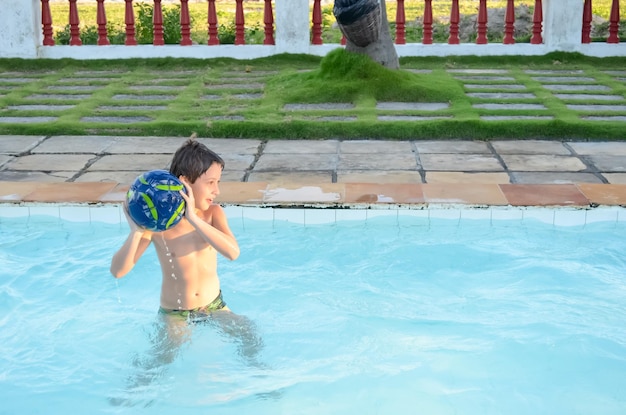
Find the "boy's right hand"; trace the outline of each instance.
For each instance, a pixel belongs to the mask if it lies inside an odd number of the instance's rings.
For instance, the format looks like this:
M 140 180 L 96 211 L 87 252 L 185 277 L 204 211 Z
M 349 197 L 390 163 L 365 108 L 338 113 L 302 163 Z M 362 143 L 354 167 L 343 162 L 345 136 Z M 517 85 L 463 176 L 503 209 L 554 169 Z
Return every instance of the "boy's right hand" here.
M 142 233 L 145 231 L 137 225 L 131 217 L 129 213 L 128 208 L 127 202 L 125 202 L 123 206 L 124 215 L 125 215 L 127 221 L 130 228 L 131 233 L 136 232 L 138 232 Z

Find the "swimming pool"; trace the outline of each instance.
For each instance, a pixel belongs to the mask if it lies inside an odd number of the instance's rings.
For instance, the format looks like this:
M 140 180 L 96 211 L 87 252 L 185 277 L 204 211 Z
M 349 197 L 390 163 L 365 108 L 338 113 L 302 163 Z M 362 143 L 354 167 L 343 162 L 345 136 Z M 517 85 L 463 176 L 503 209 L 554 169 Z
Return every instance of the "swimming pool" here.
M 0 322 L 0 413 L 105 413 L 336 414 L 422 413 L 427 414 L 622 414 L 626 412 L 626 244 L 626 216 L 623 209 L 568 210 L 532 209 L 324 210 L 229 208 L 230 223 L 243 251 L 237 262 L 220 261 L 220 273 L 225 299 L 234 312 L 247 317 L 261 342 L 246 350 L 245 338 L 227 334 L 217 323 L 192 324 L 183 343 L 171 350 L 167 363 L 153 364 L 160 331 L 157 316 L 160 276 L 155 254 L 149 251 L 130 275 L 116 282 L 108 273 L 110 257 L 127 234 L 116 208 L 56 207 L 60 215 L 48 216 L 50 207 L 0 208 L 0 303 L 5 311 Z

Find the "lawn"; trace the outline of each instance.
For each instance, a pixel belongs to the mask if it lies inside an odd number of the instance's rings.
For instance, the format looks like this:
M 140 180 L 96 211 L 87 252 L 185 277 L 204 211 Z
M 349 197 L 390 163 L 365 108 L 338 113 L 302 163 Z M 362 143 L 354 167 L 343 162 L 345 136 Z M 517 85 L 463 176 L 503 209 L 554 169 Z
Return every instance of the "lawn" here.
M 0 122 L 0 134 L 76 134 L 188 136 L 194 132 L 205 137 L 292 138 L 319 139 L 323 138 L 434 139 L 550 138 L 567 139 L 625 139 L 625 121 L 585 121 L 585 116 L 626 118 L 626 109 L 574 110 L 568 104 L 613 104 L 621 107 L 626 94 L 626 58 L 591 58 L 576 54 L 556 53 L 544 56 L 401 58 L 401 71 L 392 71 L 372 62 L 365 55 L 354 55 L 338 49 L 323 58 L 305 55 L 282 55 L 247 61 L 227 59 L 132 59 L 121 61 L 30 60 L 0 59 L 0 117 L 53 117 L 49 122 Z M 564 83 L 572 83 L 567 74 L 579 74 L 605 89 L 592 94 L 600 97 L 582 102 L 573 94 L 571 99 L 546 89 L 533 73 L 556 70 L 553 76 L 564 76 Z M 500 85 L 513 83 L 525 90 L 524 96 L 487 99 L 470 95 L 464 82 L 480 85 L 484 93 L 502 93 Z M 504 71 L 506 80 L 486 77 L 463 81 L 463 71 L 484 69 Z M 437 104 L 438 110 L 378 108 L 379 102 Z M 320 103 L 345 105 L 339 109 L 316 107 L 305 110 L 290 110 L 289 105 L 309 106 Z M 523 109 L 489 110 L 484 104 L 519 104 Z M 545 118 L 482 120 L 489 115 Z M 381 116 L 396 117 L 394 121 L 380 121 Z

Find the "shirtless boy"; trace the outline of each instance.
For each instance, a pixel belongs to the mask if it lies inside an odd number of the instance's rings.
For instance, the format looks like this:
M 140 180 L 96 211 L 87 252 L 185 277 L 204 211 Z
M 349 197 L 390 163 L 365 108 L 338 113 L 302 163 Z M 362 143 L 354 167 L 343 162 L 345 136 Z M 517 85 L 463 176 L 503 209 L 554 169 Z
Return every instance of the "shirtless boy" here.
M 124 211 L 131 231 L 123 245 L 113 256 L 110 269 L 114 277 L 121 278 L 131 270 L 150 244 L 154 244 L 162 271 L 162 283 L 160 301 L 160 312 L 170 316 L 179 316 L 192 319 L 208 315 L 215 310 L 228 310 L 222 298 L 217 271 L 217 252 L 231 260 L 235 260 L 240 253 L 237 241 L 229 227 L 225 213 L 221 206 L 214 204 L 214 200 L 219 194 L 219 184 L 224 164 L 222 158 L 201 143 L 190 139 L 177 150 L 173 157 L 170 168 L 170 173 L 179 178 L 186 187 L 187 193 L 181 192 L 186 202 L 185 216 L 174 227 L 162 232 L 151 232 L 138 227 L 129 216 L 126 207 Z

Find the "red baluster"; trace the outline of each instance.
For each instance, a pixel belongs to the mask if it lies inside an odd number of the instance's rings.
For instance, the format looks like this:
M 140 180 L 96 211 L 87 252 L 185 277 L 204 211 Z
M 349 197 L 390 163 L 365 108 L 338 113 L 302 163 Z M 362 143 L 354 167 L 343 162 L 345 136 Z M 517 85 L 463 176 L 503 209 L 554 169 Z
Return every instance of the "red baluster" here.
M 164 40 L 163 21 L 162 9 L 161 0 L 154 0 L 153 19 L 153 45 L 157 46 L 161 46 L 165 44 Z
M 507 0 L 506 12 L 505 21 L 504 35 L 503 44 L 515 44 L 514 34 L 515 12 L 514 0 Z
M 487 13 L 486 0 L 480 0 L 479 7 L 477 25 L 477 35 L 476 44 L 486 44 L 488 43 L 486 35 L 487 33 Z
M 41 0 L 42 14 L 43 38 L 43 46 L 54 46 L 55 42 L 53 36 L 52 19 L 49 4 L 49 0 Z
M 317 45 L 322 45 L 323 41 L 321 36 L 322 32 L 322 19 L 321 4 L 321 0 L 314 0 L 313 8 L 312 21 L 312 44 Z
M 406 44 L 406 17 L 405 13 L 404 0 L 397 0 L 396 23 L 396 31 L 395 44 Z
M 243 0 L 236 0 L 235 28 L 235 45 L 245 45 L 245 22 L 243 8 Z
M 542 31 L 543 21 L 542 4 L 542 0 L 535 0 L 535 4 L 533 18 L 533 26 L 532 31 L 531 44 L 543 44 Z
M 97 16 L 98 36 L 97 45 L 111 45 L 107 35 L 107 26 L 106 28 L 107 22 L 106 15 L 104 5 L 104 0 L 97 0 Z
M 590 34 L 591 32 L 592 10 L 592 4 L 591 0 L 585 0 L 584 3 L 583 15 L 582 32 L 582 43 L 585 44 L 591 43 L 591 38 Z
M 423 37 L 422 44 L 432 44 L 433 42 L 432 34 L 433 34 L 432 26 L 433 22 L 432 11 L 432 0 L 425 0 L 425 7 L 423 21 Z
M 274 34 L 274 23 L 272 5 L 271 0 L 265 0 L 264 14 L 265 34 L 264 41 L 264 45 L 275 45 Z
M 192 45 L 192 41 L 190 35 L 191 35 L 190 20 L 190 15 L 188 5 L 188 0 L 181 0 L 180 25 L 181 23 L 181 40 L 180 45 L 185 46 Z
M 208 45 L 219 45 L 220 43 L 218 35 L 218 22 L 215 4 L 215 0 L 209 0 L 208 3 Z
M 125 0 L 125 18 L 126 32 L 125 45 L 130 46 L 138 44 L 135 37 L 135 23 L 133 7 L 133 0 Z
M 620 17 L 619 0 L 613 0 L 612 5 L 609 21 L 609 36 L 606 43 L 611 43 L 615 44 L 619 43 L 619 23 Z
M 76 2 L 78 0 L 69 0 L 69 15 L 70 33 L 70 37 L 69 46 L 79 46 L 83 44 L 80 38 L 79 19 L 77 7 Z
M 448 44 L 460 44 L 459 33 L 459 24 L 460 20 L 459 5 L 459 0 L 452 0 L 451 14 L 450 19 L 450 24 L 449 33 Z

